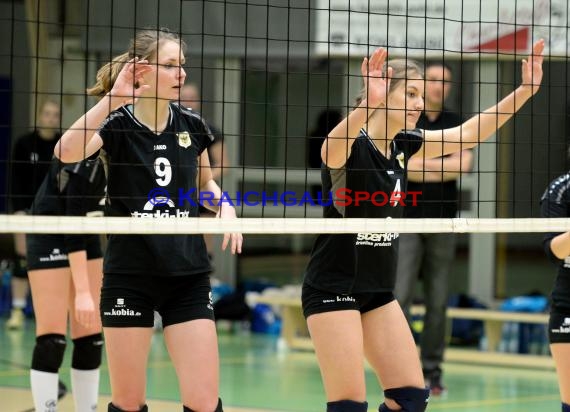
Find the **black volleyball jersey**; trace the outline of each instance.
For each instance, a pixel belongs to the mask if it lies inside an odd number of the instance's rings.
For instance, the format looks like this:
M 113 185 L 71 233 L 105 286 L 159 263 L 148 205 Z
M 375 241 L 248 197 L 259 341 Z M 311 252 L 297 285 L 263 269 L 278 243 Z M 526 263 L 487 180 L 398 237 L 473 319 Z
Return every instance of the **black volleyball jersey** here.
M 181 107 L 176 103 L 170 103 L 168 125 L 158 136 L 134 117 L 131 105 L 125 106 L 111 113 L 98 130 L 103 142 L 103 147 L 109 158 L 107 214 L 111 216 L 131 216 L 135 218 L 145 218 L 198 217 L 197 185 L 199 156 L 213 141 L 212 132 L 195 111 Z M 178 235 L 122 235 L 110 235 L 105 257 L 104 273 L 121 273 L 161 275 L 187 275 L 211 271 L 203 236 L 198 234 Z
M 11 187 L 11 192 L 10 196 L 12 205 L 12 211 L 23 211 L 29 209 L 39 188 L 48 172 L 54 153 L 54 147 L 62 134 L 58 133 L 50 140 L 46 140 L 39 136 L 39 132 L 36 130 L 31 133 L 25 135 L 16 140 L 12 156 Z
M 566 218 L 570 217 L 570 173 L 566 173 L 553 180 L 547 188 L 541 198 L 541 216 L 553 218 Z M 556 279 L 552 294 L 552 300 L 557 307 L 563 307 L 570 310 L 570 257 L 567 257 L 563 260 L 558 259 L 551 251 L 550 246 L 552 239 L 562 233 L 548 233 L 544 235 L 543 246 L 546 253 L 558 266 L 558 275 Z
M 103 164 L 99 158 L 93 159 L 87 159 L 77 163 L 69 164 L 63 164 L 55 157 L 51 162 L 48 172 L 38 190 L 30 209 L 32 215 L 85 216 L 102 216 L 103 214 L 106 180 Z M 78 235 L 64 234 L 64 241 L 67 253 L 86 249 L 86 240 L 92 235 Z
M 418 128 L 410 132 L 398 134 L 391 143 L 391 156 L 389 160 L 379 151 L 363 129 L 353 144 L 351 153 L 343 169 L 330 169 L 323 166 L 322 171 L 323 193 L 332 197 L 332 204 L 324 207 L 324 218 L 397 218 L 402 216 L 404 199 L 399 203 L 398 198 L 406 189 L 406 171 L 408 159 L 420 149 L 423 140 L 422 133 Z M 305 275 L 305 281 L 314 288 L 335 293 L 344 294 L 392 290 L 394 286 L 398 248 L 398 233 L 359 233 L 355 234 L 322 234 L 317 237 Z M 375 194 L 376 201 L 363 201 L 357 206 L 355 201 L 355 192 L 366 192 L 371 195 Z

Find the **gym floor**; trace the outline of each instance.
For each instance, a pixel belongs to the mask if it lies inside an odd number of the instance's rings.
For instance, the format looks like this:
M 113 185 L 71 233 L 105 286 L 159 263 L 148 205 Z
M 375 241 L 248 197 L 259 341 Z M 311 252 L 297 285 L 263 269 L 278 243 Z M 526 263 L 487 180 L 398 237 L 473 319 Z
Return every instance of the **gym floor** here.
M 221 359 L 221 390 L 226 412 L 307 411 L 323 411 L 325 400 L 316 359 L 312 352 L 297 352 L 286 350 L 276 336 L 238 332 L 220 331 L 219 340 Z M 557 411 L 560 407 L 556 376 L 554 370 L 530 370 L 514 368 L 479 366 L 456 364 L 446 364 L 444 377 L 448 392 L 443 397 L 432 398 L 428 411 L 459 410 L 466 412 L 498 411 L 505 412 Z M 34 319 L 28 319 L 25 328 L 19 331 L 6 331 L 4 317 L 0 322 L 0 412 L 24 412 L 33 406 L 29 385 L 28 368 L 34 342 Z M 160 333 L 154 335 L 148 370 L 148 404 L 152 412 L 180 411 L 176 378 Z M 369 397 L 370 411 L 376 411 L 382 397 L 371 369 L 366 370 Z M 102 369 L 100 391 L 102 397 L 98 411 L 105 411 L 110 392 L 107 370 L 104 361 Z M 72 395 L 68 393 L 59 404 L 58 412 L 73 412 Z M 69 387 L 69 353 L 68 349 L 60 379 Z
M 221 363 L 221 393 L 226 412 L 324 412 L 325 398 L 315 353 L 288 351 L 276 336 L 239 331 L 234 333 L 220 327 L 219 340 Z M 444 382 L 449 391 L 444 396 L 431 399 L 428 411 L 495 412 L 511 412 L 560 411 L 560 404 L 555 370 L 538 370 L 445 363 Z M 34 341 L 34 319 L 27 319 L 24 330 L 8 331 L 5 327 L 6 317 L 0 317 L 0 412 L 30 412 L 33 405 L 29 384 L 29 369 Z M 152 412 L 180 412 L 182 408 L 179 402 L 177 380 L 159 331 L 154 336 L 148 368 L 148 404 Z M 239 263 L 240 280 L 258 281 L 262 280 L 272 284 L 299 283 L 308 255 L 287 255 L 241 256 Z M 526 260 L 517 255 L 506 274 L 508 280 L 547 291 L 553 282 L 549 275 L 555 270 L 545 264 L 543 259 Z M 452 292 L 464 290 L 466 281 L 466 263 L 460 254 L 449 281 Z M 367 369 L 369 411 L 376 411 L 383 396 L 372 371 Z M 99 411 L 105 412 L 110 393 L 106 364 L 104 359 L 101 377 Z M 58 408 L 59 412 L 73 412 L 72 394 L 68 393 L 61 401 Z M 60 378 L 70 388 L 69 369 L 70 361 L 68 348 Z

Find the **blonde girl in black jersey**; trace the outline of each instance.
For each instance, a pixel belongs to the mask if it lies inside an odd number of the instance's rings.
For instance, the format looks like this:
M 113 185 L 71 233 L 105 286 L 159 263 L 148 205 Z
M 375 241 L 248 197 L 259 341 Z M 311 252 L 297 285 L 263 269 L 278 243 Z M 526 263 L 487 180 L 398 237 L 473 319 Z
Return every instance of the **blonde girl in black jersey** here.
M 199 115 L 171 102 L 179 100 L 179 91 L 185 80 L 184 44 L 177 36 L 165 30 L 145 30 L 138 33 L 127 52 L 117 57 L 98 72 L 96 85 L 88 92 L 103 98 L 65 132 L 54 152 L 63 162 L 72 162 L 91 155 L 103 147 L 109 158 L 108 195 L 108 214 L 139 217 L 167 216 L 198 217 L 198 208 L 193 205 L 190 197 L 177 197 L 180 189 L 184 194 L 195 193 L 194 189 L 211 192 L 219 198 L 221 191 L 212 178 L 206 149 L 212 140 L 211 132 Z M 105 257 L 101 309 L 113 397 L 108 411 L 145 411 L 146 365 L 151 343 L 154 309 L 160 313 L 163 320 L 165 341 L 178 376 L 184 411 L 221 412 L 222 406 L 218 391 L 219 360 L 208 273 L 210 268 L 202 235 L 111 235 Z M 229 243 L 232 253 L 241 253 L 242 235 L 226 234 L 222 245 L 224 250 Z M 226 205 L 220 208 L 207 204 L 219 217 L 232 218 L 236 216 L 234 208 Z M 157 188 L 171 196 L 151 198 L 149 194 Z
M 305 275 L 303 290 L 303 308 L 320 367 L 327 399 L 327 412 L 367 412 L 363 359 L 367 359 L 384 389 L 385 401 L 379 408 L 380 412 L 395 411 L 420 412 L 426 409 L 429 392 L 425 387 L 417 350 L 403 312 L 392 294 L 395 277 L 398 233 L 369 234 L 363 233 L 351 235 L 321 235 L 317 238 Z M 365 87 L 359 105 L 331 131 L 322 146 L 321 155 L 323 163 L 323 193 L 342 187 L 357 191 L 405 192 L 405 177 L 407 162 L 411 156 L 433 158 L 473 147 L 490 136 L 509 119 L 537 92 L 541 81 L 544 41 L 534 43 L 532 56 L 522 62 L 522 85 L 494 106 L 457 127 L 438 131 L 414 129 L 424 105 L 423 100 L 424 81 L 421 69 L 410 61 L 392 61 L 385 67 L 387 53 L 381 47 L 363 61 L 361 69 Z M 396 200 L 384 206 L 375 206 L 369 201 L 360 206 L 325 207 L 325 217 L 341 217 L 381 218 L 401 216 L 401 204 Z

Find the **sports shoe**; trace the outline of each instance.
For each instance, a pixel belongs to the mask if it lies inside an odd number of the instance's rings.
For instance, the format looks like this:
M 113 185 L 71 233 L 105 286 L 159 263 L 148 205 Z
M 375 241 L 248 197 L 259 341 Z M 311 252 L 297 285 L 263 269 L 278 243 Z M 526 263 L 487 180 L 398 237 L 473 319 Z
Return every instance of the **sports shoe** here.
M 11 310 L 11 313 L 10 317 L 6 323 L 6 327 L 11 330 L 15 330 L 22 329 L 24 325 L 24 315 L 23 310 L 15 308 Z
M 436 374 L 427 379 L 427 385 L 429 386 L 430 390 L 430 395 L 436 396 L 440 396 L 444 394 L 447 390 L 445 386 L 443 386 L 441 376 L 441 374 Z

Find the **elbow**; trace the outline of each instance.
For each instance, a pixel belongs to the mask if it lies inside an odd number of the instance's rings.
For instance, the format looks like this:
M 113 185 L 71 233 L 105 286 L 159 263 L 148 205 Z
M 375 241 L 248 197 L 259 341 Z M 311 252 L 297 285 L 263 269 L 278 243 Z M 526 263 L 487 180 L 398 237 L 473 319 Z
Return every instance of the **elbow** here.
M 331 168 L 336 168 L 342 166 L 342 165 L 338 166 L 334 156 L 332 156 L 328 149 L 327 141 L 325 141 L 322 146 L 321 149 L 321 160 L 324 165 Z
M 54 149 L 54 155 L 63 163 L 72 163 L 77 161 L 78 160 L 74 160 L 74 158 L 71 152 L 66 146 L 61 144 L 61 141 L 56 144 L 56 145 Z
M 73 163 L 78 162 L 84 159 L 84 157 L 76 155 L 78 154 L 67 145 L 62 142 L 61 138 L 56 145 L 54 149 L 54 155 L 63 163 Z

